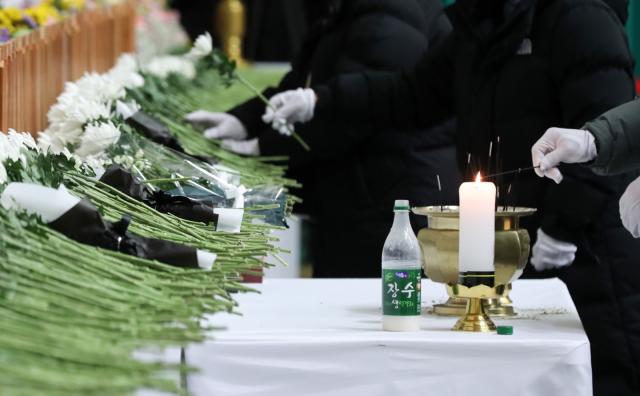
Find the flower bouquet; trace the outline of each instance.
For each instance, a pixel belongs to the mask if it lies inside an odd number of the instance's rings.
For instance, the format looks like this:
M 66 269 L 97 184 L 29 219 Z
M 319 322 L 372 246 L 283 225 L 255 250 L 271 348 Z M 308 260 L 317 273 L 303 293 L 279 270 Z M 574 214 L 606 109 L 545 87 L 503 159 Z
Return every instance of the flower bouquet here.
M 146 387 L 179 394 L 176 384 L 162 376 L 168 370 L 183 370 L 187 368 L 151 362 L 140 362 L 133 357 L 134 350 L 150 345 L 159 346 L 179 345 L 204 340 L 209 329 L 201 324 L 202 315 L 235 309 L 231 293 L 250 290 L 237 283 L 239 274 L 257 263 L 228 259 L 219 260 L 210 270 L 179 268 L 116 251 L 93 247 L 66 237 L 51 226 L 52 210 L 64 203 L 68 195 L 61 194 L 42 213 L 30 214 L 15 205 L 6 205 L 5 194 L 15 182 L 28 182 L 37 187 L 57 187 L 68 183 L 68 176 L 90 181 L 91 168 L 71 156 L 41 151 L 29 135 L 11 132 L 7 135 L 0 134 L 0 192 L 3 196 L 0 212 L 0 320 L 0 348 L 3 357 L 0 361 L 0 387 L 8 394 L 120 394 Z M 97 200 L 107 212 L 125 208 L 134 212 L 144 207 L 117 194 L 111 194 L 112 204 Z M 228 240 L 218 240 L 220 249 L 247 255 L 264 252 L 244 250 Z M 137 233 L 151 233 L 152 227 L 148 223 L 135 226 Z M 28 200 L 43 198 L 32 194 L 20 203 L 30 207 Z M 154 216 L 148 208 L 146 214 L 152 222 L 165 220 Z M 86 189 L 96 194 L 99 190 L 87 183 Z M 174 224 L 177 235 L 184 234 L 179 224 Z M 189 236 L 203 237 L 204 233 Z
M 124 55 L 113 69 L 104 75 L 88 74 L 74 83 L 68 83 L 48 115 L 51 126 L 38 139 L 42 146 L 56 153 L 66 152 L 73 153 L 90 166 L 98 176 L 102 175 L 106 166 L 116 164 L 130 172 L 137 183 L 143 183 L 152 192 L 162 193 L 169 198 L 181 197 L 209 204 L 222 219 L 223 229 L 239 231 L 241 216 L 237 210 L 253 211 L 254 216 L 261 216 L 271 225 L 286 226 L 285 217 L 289 213 L 292 201 L 285 192 L 284 187 L 276 187 L 281 180 L 239 161 L 226 165 L 224 159 L 210 158 L 202 161 L 172 149 L 182 149 L 165 124 L 143 113 L 139 105 L 131 99 L 126 103 L 127 93 L 148 83 L 158 83 L 166 80 L 144 78 L 138 72 L 135 60 L 129 55 Z M 177 69 L 186 74 L 185 78 L 191 75 L 186 58 L 176 58 L 182 60 L 169 63 L 169 78 L 179 75 Z M 146 136 L 166 146 L 151 142 Z M 247 181 L 250 187 L 245 187 L 242 181 Z M 156 66 L 158 73 L 165 69 Z M 237 171 L 238 166 L 243 170 Z

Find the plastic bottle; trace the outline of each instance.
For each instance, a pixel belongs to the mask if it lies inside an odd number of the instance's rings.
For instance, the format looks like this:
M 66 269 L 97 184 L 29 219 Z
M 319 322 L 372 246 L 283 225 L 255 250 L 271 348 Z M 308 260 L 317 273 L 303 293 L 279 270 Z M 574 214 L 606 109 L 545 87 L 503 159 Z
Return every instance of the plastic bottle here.
M 422 252 L 418 241 L 412 229 L 409 218 L 409 202 L 405 200 L 396 200 L 394 207 L 395 216 L 392 228 L 385 242 L 382 255 L 382 291 L 383 313 L 383 329 L 389 331 L 418 331 L 420 327 L 421 301 L 421 272 Z

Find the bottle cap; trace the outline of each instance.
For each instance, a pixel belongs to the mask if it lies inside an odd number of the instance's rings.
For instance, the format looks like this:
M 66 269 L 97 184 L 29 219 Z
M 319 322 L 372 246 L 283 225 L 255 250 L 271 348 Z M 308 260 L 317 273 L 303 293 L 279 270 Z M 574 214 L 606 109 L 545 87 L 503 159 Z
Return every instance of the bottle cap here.
M 513 335 L 513 326 L 498 326 L 497 329 L 497 334 L 502 335 Z
M 394 207 L 394 211 L 408 211 L 410 210 L 409 201 L 407 200 L 395 200 Z

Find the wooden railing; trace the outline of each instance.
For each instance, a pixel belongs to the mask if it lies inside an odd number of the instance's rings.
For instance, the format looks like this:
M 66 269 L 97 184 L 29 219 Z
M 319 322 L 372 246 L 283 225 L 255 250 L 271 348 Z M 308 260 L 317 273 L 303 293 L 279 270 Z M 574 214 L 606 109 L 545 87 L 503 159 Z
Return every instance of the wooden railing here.
M 5 132 L 10 128 L 35 134 L 47 127 L 46 113 L 63 89 L 65 82 L 77 79 L 89 71 L 104 72 L 114 64 L 120 54 L 134 51 L 135 1 L 129 1 L 122 4 L 98 9 L 86 10 L 52 25 L 44 27 L 0 46 L 0 129 Z

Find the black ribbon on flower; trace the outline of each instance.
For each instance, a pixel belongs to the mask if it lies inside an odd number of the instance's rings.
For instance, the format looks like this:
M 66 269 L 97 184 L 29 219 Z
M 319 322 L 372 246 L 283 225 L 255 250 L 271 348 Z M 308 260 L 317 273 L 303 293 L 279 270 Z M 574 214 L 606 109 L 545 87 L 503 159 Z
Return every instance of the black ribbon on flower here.
M 114 164 L 107 169 L 101 178 L 100 181 L 135 199 L 144 203 L 162 213 L 168 213 L 184 219 L 209 224 L 217 225 L 218 219 L 218 215 L 213 212 L 214 205 L 212 202 L 196 200 L 185 196 L 172 195 L 164 191 L 152 191 L 136 180 L 131 173 Z
M 169 128 L 160 120 L 142 111 L 139 111 L 125 121 L 137 131 L 154 142 L 181 152 L 185 152 L 183 148 L 175 137 L 171 133 Z
M 131 223 L 131 218 L 126 215 L 120 220 L 116 222 L 111 222 L 104 220 L 98 210 L 86 199 L 81 201 L 55 221 L 48 224 L 51 228 L 80 243 L 115 251 L 142 258 L 159 261 L 173 266 L 189 268 L 198 268 L 197 249 L 168 241 L 138 236 L 128 232 L 128 228 Z
M 125 121 L 138 132 L 147 138 L 156 143 L 172 149 L 184 154 L 187 154 L 177 139 L 172 135 L 170 130 L 167 125 L 160 120 L 142 111 L 136 113 Z M 193 157 L 204 162 L 214 165 L 218 163 L 218 160 L 214 158 L 191 155 Z
M 124 215 L 118 222 L 112 223 L 112 229 L 115 234 L 117 234 L 117 238 L 118 243 L 116 247 L 116 251 L 121 251 L 122 247 L 122 242 L 126 237 L 128 228 L 131 223 L 131 219 L 129 215 Z
M 163 213 L 170 213 L 178 217 L 188 220 L 206 223 L 212 223 L 217 227 L 218 215 L 213 212 L 213 205 L 194 200 L 184 196 L 177 196 L 169 194 L 163 191 L 154 191 L 144 201 L 146 204 Z

